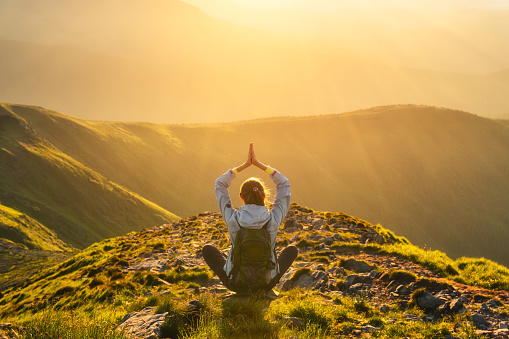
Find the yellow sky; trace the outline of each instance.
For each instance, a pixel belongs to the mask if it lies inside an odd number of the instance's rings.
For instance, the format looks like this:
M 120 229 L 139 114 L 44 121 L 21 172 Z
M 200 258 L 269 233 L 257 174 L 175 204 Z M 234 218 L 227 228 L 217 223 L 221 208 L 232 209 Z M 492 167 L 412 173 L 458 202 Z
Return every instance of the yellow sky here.
M 263 8 L 283 8 L 302 9 L 323 11 L 326 10 L 364 8 L 389 7 L 393 7 L 422 9 L 426 8 L 431 9 L 455 9 L 480 8 L 509 7 L 509 2 L 506 0 L 414 0 L 410 1 L 404 0 L 352 0 L 348 1 L 328 0 L 229 0 L 229 1 L 252 7 Z

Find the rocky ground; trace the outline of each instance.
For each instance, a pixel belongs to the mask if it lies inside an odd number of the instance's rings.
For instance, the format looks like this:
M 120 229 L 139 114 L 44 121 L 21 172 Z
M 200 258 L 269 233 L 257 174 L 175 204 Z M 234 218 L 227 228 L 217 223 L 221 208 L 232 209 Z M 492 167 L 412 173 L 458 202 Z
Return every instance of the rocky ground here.
M 461 313 L 467 313 L 478 334 L 487 338 L 509 338 L 508 315 L 505 305 L 509 303 L 509 291 L 495 291 L 465 285 L 442 278 L 433 271 L 400 256 L 385 254 L 375 250 L 358 246 L 345 246 L 345 244 L 363 244 L 373 242 L 381 244 L 394 242 L 393 237 L 360 220 L 339 214 L 317 212 L 295 205 L 291 209 L 278 236 L 278 249 L 282 250 L 287 245 L 296 245 L 299 249 L 299 256 L 287 273 L 283 276 L 277 288 L 282 291 L 298 287 L 318 292 L 323 298 L 334 302 L 336 296 L 361 296 L 382 313 L 386 313 L 391 308 L 398 307 L 407 319 L 422 322 L 438 321 L 445 316 Z M 153 239 L 172 239 L 176 246 L 162 248 L 130 259 L 122 270 L 126 273 L 136 271 L 148 271 L 160 273 L 176 268 L 183 271 L 206 265 L 201 256 L 201 247 L 207 243 L 212 243 L 227 253 L 229 249 L 226 226 L 218 213 L 206 212 L 170 225 L 160 225 L 124 237 L 139 243 L 144 236 Z M 155 314 L 154 308 L 146 308 L 141 311 L 127 314 L 122 321 L 120 327 L 130 333 L 133 338 L 157 338 L 166 314 Z M 214 293 L 225 297 L 230 293 L 221 285 L 218 279 L 214 278 L 201 284 L 198 293 Z M 353 332 L 352 337 L 364 337 L 371 332 L 379 330 L 374 326 L 367 325 Z M 404 312 L 415 305 L 425 311 L 424 316 L 420 317 Z M 3 338 L 16 338 L 9 334 L 9 324 L 0 325 L 0 333 L 5 333 Z M 190 302 L 189 307 L 196 307 L 199 302 L 195 300 Z M 291 319 L 297 323 L 300 319 Z M 452 339 L 457 337 L 447 336 Z
M 330 299 L 337 295 L 364 296 L 383 313 L 396 304 L 403 312 L 412 303 L 411 294 L 418 289 L 422 289 L 416 301 L 418 306 L 426 310 L 425 317 L 414 319 L 422 322 L 438 320 L 441 316 L 467 312 L 471 315 L 470 319 L 480 335 L 490 338 L 509 338 L 508 317 L 502 305 L 509 303 L 509 291 L 495 291 L 464 285 L 442 278 L 432 271 L 399 256 L 385 254 L 356 247 L 330 247 L 338 241 L 351 243 L 384 242 L 391 241 L 374 230 L 361 224 L 336 220 L 300 207 L 294 207 L 290 211 L 280 232 L 280 250 L 287 244 L 298 245 L 300 256 L 280 281 L 278 288 L 282 291 L 297 287 L 320 291 L 324 297 Z M 185 227 L 186 224 L 214 225 L 221 222 L 221 216 L 216 213 L 203 213 L 198 216 L 175 224 L 156 227 L 146 231 L 157 233 L 164 229 L 170 230 L 174 236 L 182 236 L 182 242 L 186 244 L 172 260 L 167 261 L 168 253 L 154 253 L 140 262 L 129 266 L 129 270 L 148 269 L 158 273 L 174 267 L 179 267 L 183 270 L 204 265 L 199 250 L 203 243 L 202 237 L 191 237 L 199 227 Z M 125 317 L 121 326 L 133 331 L 139 337 L 156 338 L 157 328 L 163 320 L 160 315 L 153 315 L 152 310 L 145 309 L 138 314 L 130 314 Z M 222 286 L 217 278 L 213 278 L 209 283 L 200 288 L 200 293 L 211 292 L 227 296 L 229 292 Z M 215 239 L 213 234 L 208 241 L 219 245 L 222 238 Z M 393 274 L 394 270 L 410 272 L 414 274 Z M 153 323 L 148 329 L 142 324 Z M 357 334 L 360 338 L 364 330 L 359 330 Z M 220 227 L 219 232 L 224 233 L 225 229 Z M 299 277 L 295 280 L 295 274 L 299 271 Z M 369 328 L 364 331 L 371 331 L 377 328 Z M 229 252 L 227 247 L 223 253 Z M 304 238 L 309 244 L 303 243 Z M 409 318 L 416 317 L 408 314 Z

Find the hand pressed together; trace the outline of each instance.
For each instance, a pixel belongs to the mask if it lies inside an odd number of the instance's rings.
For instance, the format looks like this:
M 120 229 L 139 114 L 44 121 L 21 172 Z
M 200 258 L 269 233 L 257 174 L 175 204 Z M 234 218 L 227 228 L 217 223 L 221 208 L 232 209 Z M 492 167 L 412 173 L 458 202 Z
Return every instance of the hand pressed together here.
M 244 164 L 235 168 L 239 172 L 253 165 L 263 170 L 264 171 L 266 170 L 267 166 L 260 162 L 257 158 L 254 149 L 254 143 L 250 143 L 249 148 L 247 159 Z

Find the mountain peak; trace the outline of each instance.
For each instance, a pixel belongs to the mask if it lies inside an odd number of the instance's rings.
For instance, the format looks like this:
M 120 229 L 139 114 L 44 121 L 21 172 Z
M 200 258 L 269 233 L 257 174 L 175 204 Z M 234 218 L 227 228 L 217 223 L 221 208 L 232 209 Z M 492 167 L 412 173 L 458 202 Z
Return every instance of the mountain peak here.
M 303 330 L 304 324 L 318 324 L 336 332 L 361 337 L 365 331 L 392 331 L 393 318 L 397 318 L 408 333 L 418 334 L 428 326 L 433 327 L 455 314 L 462 327 L 447 330 L 450 335 L 471 326 L 493 333 L 506 318 L 503 314 L 504 304 L 509 302 L 509 270 L 486 260 L 464 258 L 454 262 L 442 253 L 420 249 L 381 226 L 338 212 L 319 212 L 293 203 L 278 235 L 277 251 L 289 244 L 295 244 L 299 249 L 299 256 L 289 271 L 282 277 L 277 289 L 282 293 L 269 305 L 264 300 L 258 310 L 257 300 L 234 299 L 207 268 L 201 256 L 201 247 L 210 242 L 226 253 L 229 247 L 228 232 L 220 214 L 213 212 L 200 213 L 174 223 L 156 226 L 97 243 L 70 259 L 30 278 L 23 284 L 5 291 L 0 296 L 0 318 L 21 317 L 53 307 L 56 313 L 72 308 L 76 312 L 88 312 L 93 309 L 108 311 L 112 307 L 127 315 L 122 321 L 124 330 L 136 332 L 141 330 L 134 324 L 141 319 L 160 318 L 157 330 L 161 337 L 177 337 L 183 335 L 183 330 L 204 331 L 203 322 L 191 321 L 223 308 L 223 324 L 216 323 L 222 331 L 229 327 L 226 314 L 233 308 L 244 315 L 241 307 L 255 307 L 252 312 L 264 314 L 272 320 L 266 331 L 281 331 L 281 324 L 292 321 L 287 330 L 297 333 Z M 350 329 L 342 327 L 336 318 L 327 316 L 323 312 L 349 312 L 350 306 L 354 311 L 341 321 L 353 322 Z M 321 322 L 304 311 L 296 311 L 305 304 L 326 318 Z M 481 277 L 479 266 L 498 274 Z M 248 324 L 258 321 L 248 317 L 247 331 L 252 331 Z M 469 319 L 466 314 L 471 313 L 477 316 Z M 173 312 L 168 309 L 168 305 L 174 305 Z M 370 323 L 375 314 L 378 320 Z

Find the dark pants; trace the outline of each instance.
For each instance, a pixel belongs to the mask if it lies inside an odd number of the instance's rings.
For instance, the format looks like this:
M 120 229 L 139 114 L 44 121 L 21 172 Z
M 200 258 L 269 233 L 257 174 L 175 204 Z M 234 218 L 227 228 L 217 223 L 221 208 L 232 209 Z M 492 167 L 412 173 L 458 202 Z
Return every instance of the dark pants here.
M 215 247 L 211 245 L 205 245 L 202 250 L 202 255 L 206 263 L 219 278 L 225 287 L 235 292 L 241 292 L 233 286 L 231 286 L 228 277 L 224 271 L 224 267 L 226 260 L 222 253 Z M 280 273 L 273 278 L 265 288 L 265 290 L 269 291 L 278 283 L 281 276 L 286 272 L 298 255 L 298 249 L 292 245 L 285 248 L 278 257 L 277 261 L 279 265 L 279 269 Z

